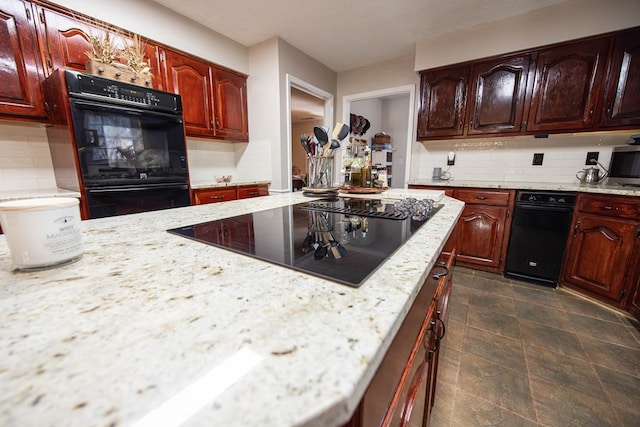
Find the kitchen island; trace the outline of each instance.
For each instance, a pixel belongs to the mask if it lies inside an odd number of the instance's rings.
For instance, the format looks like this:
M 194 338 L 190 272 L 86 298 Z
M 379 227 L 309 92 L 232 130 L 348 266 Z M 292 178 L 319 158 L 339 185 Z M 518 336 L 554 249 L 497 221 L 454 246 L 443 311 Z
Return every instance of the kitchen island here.
M 389 190 L 383 197 L 405 197 L 412 193 L 441 200 L 443 207 L 357 289 L 167 233 L 168 229 L 310 200 L 298 193 L 83 221 L 85 254 L 76 262 L 47 270 L 28 272 L 14 271 L 3 235 L 0 239 L 0 309 L 2 356 L 0 360 L 0 426 L 66 425 L 71 426 L 140 425 L 178 425 L 171 420 L 184 420 L 187 426 L 339 426 L 350 419 L 461 212 L 464 204 L 434 191 L 414 192 Z

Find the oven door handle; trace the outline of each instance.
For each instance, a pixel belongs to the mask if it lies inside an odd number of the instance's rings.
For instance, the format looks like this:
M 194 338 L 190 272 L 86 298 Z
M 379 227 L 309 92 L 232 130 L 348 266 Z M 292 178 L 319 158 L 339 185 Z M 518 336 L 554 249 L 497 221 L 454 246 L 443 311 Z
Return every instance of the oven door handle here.
M 119 192 L 127 191 L 137 191 L 160 190 L 186 190 L 189 188 L 187 184 L 175 184 L 173 185 L 161 184 L 156 186 L 150 185 L 119 187 L 92 188 L 86 188 L 87 193 L 92 194 L 99 194 Z
M 158 117 L 178 123 L 183 123 L 182 117 L 178 115 L 170 114 L 144 109 L 133 109 L 129 107 L 120 106 L 111 104 L 107 104 L 80 100 L 71 100 L 71 106 L 79 109 L 96 111 L 111 112 L 115 112 L 121 114 L 140 116 L 144 115 Z

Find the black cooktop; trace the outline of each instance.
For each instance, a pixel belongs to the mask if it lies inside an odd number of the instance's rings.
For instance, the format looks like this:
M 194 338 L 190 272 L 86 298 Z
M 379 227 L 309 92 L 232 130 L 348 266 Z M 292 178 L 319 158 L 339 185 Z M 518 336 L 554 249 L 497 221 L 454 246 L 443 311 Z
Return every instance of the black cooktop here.
M 427 220 L 419 221 L 404 213 L 398 213 L 391 204 L 379 200 L 348 198 L 340 198 L 329 201 L 319 200 L 274 208 L 237 216 L 168 230 L 169 232 L 192 239 L 350 286 L 358 287 Z M 434 205 L 428 219 L 440 209 L 442 205 Z

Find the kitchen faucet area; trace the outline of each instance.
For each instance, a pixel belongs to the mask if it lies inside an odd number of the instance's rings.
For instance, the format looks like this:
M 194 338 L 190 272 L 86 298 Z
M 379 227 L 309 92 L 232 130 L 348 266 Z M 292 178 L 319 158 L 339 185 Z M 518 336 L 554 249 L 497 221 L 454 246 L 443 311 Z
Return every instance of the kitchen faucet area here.
M 640 29 L 638 0 L 491 0 L 438 0 L 318 2 L 194 0 L 182 3 L 169 0 L 0 0 L 0 285 L 0 426 L 43 426 L 470 427 L 492 425 L 544 427 L 587 426 L 638 427 L 640 418 Z M 310 17 L 331 17 L 321 26 Z

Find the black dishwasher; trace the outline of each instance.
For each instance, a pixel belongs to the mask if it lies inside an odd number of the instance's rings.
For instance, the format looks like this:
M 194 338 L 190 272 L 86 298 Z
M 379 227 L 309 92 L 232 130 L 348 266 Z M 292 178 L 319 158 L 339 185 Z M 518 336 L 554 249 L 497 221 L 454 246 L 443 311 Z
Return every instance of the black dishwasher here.
M 575 199 L 575 193 L 570 193 L 550 191 L 517 191 L 506 261 L 505 276 L 511 277 L 538 284 L 555 287 L 559 278 L 567 240 L 571 224 Z

